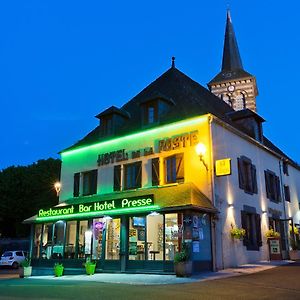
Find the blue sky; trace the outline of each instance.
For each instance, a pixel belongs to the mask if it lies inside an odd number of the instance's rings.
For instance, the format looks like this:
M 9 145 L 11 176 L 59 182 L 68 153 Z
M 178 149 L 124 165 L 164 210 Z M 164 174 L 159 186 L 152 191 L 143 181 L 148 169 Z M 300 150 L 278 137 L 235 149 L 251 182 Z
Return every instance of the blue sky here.
M 0 101 L 1 105 L 0 132 L 1 147 L 0 169 L 13 165 L 25 165 L 44 158 L 58 157 L 57 152 L 71 145 L 97 126 L 98 121 L 94 116 L 111 105 L 121 106 L 170 67 L 172 55 L 176 56 L 176 67 L 204 86 L 220 71 L 227 3 L 230 3 L 231 14 L 245 70 L 256 76 L 259 90 L 257 101 L 258 113 L 266 119 L 264 129 L 265 135 L 295 160 L 300 162 L 298 131 L 300 100 L 298 93 L 300 40 L 299 30 L 300 8 L 298 1 L 217 1 L 104 1 L 41 1 L 37 0 L 19 1 L 10 0 L 0 3 Z

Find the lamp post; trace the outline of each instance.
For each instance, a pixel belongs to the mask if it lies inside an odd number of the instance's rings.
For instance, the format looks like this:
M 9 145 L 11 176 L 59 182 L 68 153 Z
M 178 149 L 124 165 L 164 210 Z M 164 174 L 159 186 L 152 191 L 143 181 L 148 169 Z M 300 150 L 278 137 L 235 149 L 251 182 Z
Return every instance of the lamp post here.
M 54 187 L 56 191 L 57 195 L 57 197 L 58 197 L 61 190 L 61 183 L 57 181 L 57 182 L 54 183 Z
M 204 156 L 206 152 L 206 146 L 204 144 L 200 143 L 199 142 L 196 146 L 196 152 L 199 157 L 200 161 L 202 162 L 208 172 L 208 167 L 205 161 L 204 160 Z

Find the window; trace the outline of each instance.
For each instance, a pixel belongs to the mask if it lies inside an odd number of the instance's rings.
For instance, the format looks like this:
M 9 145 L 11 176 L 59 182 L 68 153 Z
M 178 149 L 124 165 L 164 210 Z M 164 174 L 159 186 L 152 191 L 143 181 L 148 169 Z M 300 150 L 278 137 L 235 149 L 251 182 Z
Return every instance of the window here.
M 132 189 L 139 188 L 141 187 L 142 167 L 142 163 L 140 162 L 135 162 L 137 163 L 128 164 L 124 165 L 124 188 L 127 189 Z
M 284 160 L 283 163 L 283 173 L 288 176 L 289 176 L 288 168 L 288 164 L 287 160 Z
M 178 235 L 180 222 L 181 220 L 181 215 L 179 214 L 173 213 L 171 214 L 166 214 L 165 217 L 165 259 L 168 260 L 174 260 L 175 253 L 179 251 L 179 247 L 181 240 Z
M 83 194 L 84 196 L 88 195 L 92 195 L 97 193 L 97 170 L 91 170 L 93 171 L 84 172 L 83 175 Z
M 120 217 L 115 219 L 107 219 L 106 222 L 106 248 L 105 259 L 110 260 L 119 260 L 120 258 L 120 233 L 121 221 Z
M 246 246 L 247 250 L 254 250 L 258 251 L 260 246 L 262 246 L 261 227 L 261 219 L 260 215 L 252 212 L 245 211 L 241 211 L 241 216 L 242 226 L 246 231 L 246 235 L 244 238 L 243 242 L 244 246 Z
M 64 257 L 67 258 L 75 258 L 75 251 L 76 239 L 77 225 L 77 221 L 68 221 L 67 224 L 66 231 L 65 244 Z
M 42 231 L 42 224 L 35 224 L 34 242 L 33 249 L 33 257 L 36 258 L 40 258 L 40 246 Z
M 288 185 L 284 185 L 284 191 L 285 201 L 291 202 L 290 195 L 290 189 Z
M 80 173 L 75 173 L 74 176 L 73 194 L 74 197 L 78 197 L 80 193 Z
M 156 186 L 159 185 L 160 182 L 159 177 L 159 158 L 156 158 L 152 159 L 152 186 Z
M 120 191 L 121 189 L 121 165 L 116 165 L 118 166 L 114 166 L 114 186 L 113 190 L 116 191 Z
M 273 172 L 269 170 L 265 170 L 265 176 L 266 192 L 267 198 L 271 200 L 272 201 L 277 203 L 281 201 L 280 188 L 280 184 L 279 177 Z
M 245 191 L 247 193 L 253 194 L 258 192 L 257 188 L 256 167 L 252 164 L 250 159 L 244 156 L 241 156 L 238 160 L 238 167 L 239 183 L 239 187 Z
M 158 102 L 156 101 L 152 101 L 147 103 L 144 105 L 144 125 L 152 124 L 157 122 L 158 120 Z
M 166 177 L 165 179 L 166 183 L 170 183 L 183 182 L 184 180 L 184 167 L 183 154 L 177 154 L 172 156 L 165 158 L 165 171 Z
M 113 132 L 113 120 L 111 115 L 110 117 L 106 117 L 101 120 L 103 124 L 102 126 L 104 135 L 111 135 Z

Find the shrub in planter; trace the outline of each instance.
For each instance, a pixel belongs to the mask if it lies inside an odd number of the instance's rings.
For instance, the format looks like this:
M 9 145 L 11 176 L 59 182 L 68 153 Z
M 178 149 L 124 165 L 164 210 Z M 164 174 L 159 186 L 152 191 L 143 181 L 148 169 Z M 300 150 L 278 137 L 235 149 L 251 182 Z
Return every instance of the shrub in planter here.
M 32 272 L 32 266 L 30 265 L 31 263 L 30 259 L 26 259 L 22 262 L 21 262 L 19 270 L 19 277 L 22 278 L 31 276 Z
M 54 273 L 55 277 L 59 277 L 63 275 L 63 273 L 64 269 L 63 264 L 59 263 L 55 263 L 54 268 Z
M 183 244 L 182 249 L 182 251 L 176 253 L 174 259 L 174 267 L 175 273 L 177 277 L 188 277 L 192 275 L 192 263 L 189 259 L 189 249 L 187 245 L 188 244 Z
M 96 266 L 96 262 L 94 261 L 89 260 L 91 259 L 87 259 L 87 261 L 83 264 L 86 270 L 86 274 L 89 275 L 93 275 L 95 272 Z
M 265 234 L 266 237 L 269 238 L 279 238 L 280 236 L 279 232 L 274 231 L 273 229 L 269 229 Z

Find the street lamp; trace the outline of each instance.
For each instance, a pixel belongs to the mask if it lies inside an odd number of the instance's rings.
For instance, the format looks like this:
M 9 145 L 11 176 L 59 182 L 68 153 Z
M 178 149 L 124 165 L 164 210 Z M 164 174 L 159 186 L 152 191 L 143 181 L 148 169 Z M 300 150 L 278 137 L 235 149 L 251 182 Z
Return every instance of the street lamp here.
M 61 190 L 61 183 L 57 181 L 57 182 L 54 183 L 54 187 L 56 191 L 58 197 Z
M 208 172 L 208 167 L 206 163 L 203 158 L 206 152 L 206 146 L 204 144 L 200 143 L 199 142 L 196 146 L 196 152 L 199 157 L 200 161 L 202 162 Z

